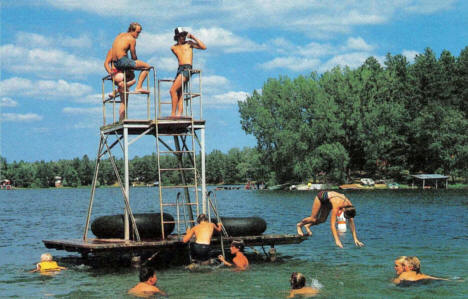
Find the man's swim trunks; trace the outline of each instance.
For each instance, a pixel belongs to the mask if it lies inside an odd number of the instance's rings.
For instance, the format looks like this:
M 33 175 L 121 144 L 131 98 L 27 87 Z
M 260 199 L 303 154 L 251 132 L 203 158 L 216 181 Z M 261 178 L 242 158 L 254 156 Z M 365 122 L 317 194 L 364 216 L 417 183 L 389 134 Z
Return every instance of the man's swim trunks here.
M 209 259 L 210 257 L 210 245 L 205 244 L 193 243 L 191 246 L 191 254 L 192 258 L 198 261 L 205 261 Z
M 136 67 L 136 62 L 128 58 L 128 56 L 123 56 L 114 63 L 115 67 L 120 70 L 133 69 Z
M 186 78 L 190 77 L 189 76 L 189 70 L 193 69 L 192 68 L 192 65 L 188 64 L 183 64 L 185 65 L 179 65 L 177 72 L 176 77 L 181 73 Z

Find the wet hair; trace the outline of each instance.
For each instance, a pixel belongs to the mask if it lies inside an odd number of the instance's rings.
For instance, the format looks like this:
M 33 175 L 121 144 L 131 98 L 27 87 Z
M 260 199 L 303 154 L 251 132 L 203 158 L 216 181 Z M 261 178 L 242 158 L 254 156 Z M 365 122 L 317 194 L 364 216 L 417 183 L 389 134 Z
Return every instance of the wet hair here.
M 306 282 L 306 278 L 305 277 L 302 273 L 294 272 L 291 275 L 290 280 L 291 288 L 294 289 L 300 289 L 304 287 Z
M 409 266 L 411 270 L 415 271 L 417 273 L 421 273 L 420 270 L 420 260 L 415 256 L 410 256 L 406 258 L 408 259 L 407 260 L 408 266 Z
M 128 32 L 132 32 L 136 31 L 137 27 L 140 27 L 142 30 L 142 26 L 138 23 L 136 22 L 132 22 L 129 26 L 128 28 Z
M 243 240 L 235 240 L 231 243 L 231 247 L 232 246 L 238 249 L 242 252 L 243 252 L 245 245 Z
M 41 256 L 41 261 L 52 261 L 52 255 L 49 253 L 43 253 Z
M 354 218 L 356 215 L 356 210 L 354 206 L 346 206 L 344 209 L 344 217 L 347 219 Z
M 208 218 L 207 218 L 206 214 L 200 214 L 197 218 L 197 223 L 201 223 L 203 221 L 207 221 Z
M 147 267 L 142 267 L 140 270 L 139 276 L 140 282 L 145 282 L 149 280 L 154 274 L 155 272 L 153 268 Z
M 403 265 L 407 265 L 408 263 L 408 257 L 406 256 L 402 256 L 398 257 L 395 261 L 395 262 L 399 263 Z

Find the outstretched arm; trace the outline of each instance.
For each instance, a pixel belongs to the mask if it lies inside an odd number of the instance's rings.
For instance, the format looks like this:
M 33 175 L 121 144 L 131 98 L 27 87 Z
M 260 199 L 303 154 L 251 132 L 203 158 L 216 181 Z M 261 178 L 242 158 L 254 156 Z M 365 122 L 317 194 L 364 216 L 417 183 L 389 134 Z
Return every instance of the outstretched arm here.
M 355 219 L 352 218 L 348 219 L 349 225 L 351 229 L 354 241 L 356 246 L 360 247 L 364 246 L 364 243 L 360 242 L 357 237 L 355 226 L 354 220 Z
M 217 232 L 221 232 L 222 228 L 222 223 L 221 221 L 217 223 L 217 225 L 212 224 L 214 225 L 214 228 Z
M 193 35 L 190 33 L 188 33 L 187 36 L 187 38 L 189 38 L 193 40 L 195 42 L 190 42 L 191 46 L 194 48 L 200 49 L 202 50 L 206 50 L 206 46 L 202 41 L 198 39 Z
M 336 221 L 337 213 L 338 209 L 333 208 L 331 212 L 331 216 L 330 223 L 332 234 L 335 240 L 335 243 L 338 247 L 343 248 L 343 246 L 340 239 L 339 238 L 336 228 Z

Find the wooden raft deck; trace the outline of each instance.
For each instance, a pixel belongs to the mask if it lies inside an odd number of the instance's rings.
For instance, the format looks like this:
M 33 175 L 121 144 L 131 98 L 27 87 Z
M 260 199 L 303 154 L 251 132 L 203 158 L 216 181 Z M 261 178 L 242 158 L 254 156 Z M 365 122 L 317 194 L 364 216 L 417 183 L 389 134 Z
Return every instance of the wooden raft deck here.
M 129 120 L 127 119 L 120 123 L 115 123 L 106 125 L 101 127 L 100 130 L 105 134 L 123 134 L 123 129 L 127 127 L 129 135 L 137 135 L 141 134 L 149 129 L 151 129 L 153 135 L 155 131 L 156 123 L 154 120 Z M 192 123 L 191 119 L 171 119 L 167 118 L 159 118 L 157 122 L 158 126 L 158 130 L 160 134 L 175 134 L 179 133 L 186 132 Z M 194 120 L 193 122 L 195 130 L 199 129 L 204 128 L 205 124 L 205 120 Z
M 71 252 L 77 252 L 82 254 L 97 253 L 126 252 L 160 249 L 169 249 L 184 248 L 188 245 L 182 242 L 177 236 L 171 235 L 166 240 L 148 241 L 143 241 L 139 242 L 133 241 L 127 241 L 120 239 L 89 239 L 85 241 L 81 239 L 63 240 L 42 240 L 46 247 L 50 249 L 63 250 Z M 290 234 L 283 235 L 277 234 L 264 234 L 266 235 L 253 236 L 231 237 L 224 238 L 223 242 L 225 246 L 229 246 L 230 242 L 235 239 L 237 240 L 242 239 L 246 246 L 269 246 L 293 244 L 297 244 L 302 242 L 309 237 Z M 211 244 L 213 248 L 220 248 L 220 243 L 219 238 L 214 237 Z

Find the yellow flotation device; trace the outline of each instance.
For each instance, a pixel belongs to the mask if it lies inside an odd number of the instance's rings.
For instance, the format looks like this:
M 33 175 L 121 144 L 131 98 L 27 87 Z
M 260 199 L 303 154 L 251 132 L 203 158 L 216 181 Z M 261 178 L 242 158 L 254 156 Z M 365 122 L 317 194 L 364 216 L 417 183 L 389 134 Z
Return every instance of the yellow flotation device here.
M 43 272 L 59 271 L 63 268 L 59 267 L 56 261 L 43 261 L 38 264 L 39 266 L 41 274 Z

